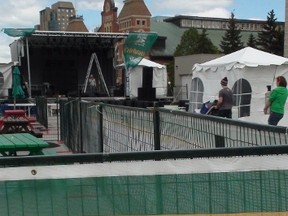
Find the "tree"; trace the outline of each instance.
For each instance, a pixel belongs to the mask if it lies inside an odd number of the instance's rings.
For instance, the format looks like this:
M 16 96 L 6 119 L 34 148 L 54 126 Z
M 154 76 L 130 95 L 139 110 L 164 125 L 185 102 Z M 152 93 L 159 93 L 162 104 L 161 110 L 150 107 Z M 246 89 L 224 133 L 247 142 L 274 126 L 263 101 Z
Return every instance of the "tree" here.
M 199 36 L 198 41 L 195 48 L 195 53 L 215 54 L 217 53 L 219 53 L 218 49 L 212 42 L 208 37 L 208 34 L 206 33 L 206 29 L 203 29 L 201 34 Z
M 207 36 L 206 30 L 204 29 L 200 35 L 197 30 L 195 28 L 191 28 L 187 30 L 186 30 L 183 35 L 182 35 L 180 44 L 177 46 L 175 51 L 174 56 L 182 56 L 195 54 L 204 53 L 218 53 L 218 50 L 216 46 L 214 46 L 210 39 Z
M 180 44 L 178 44 L 175 51 L 174 56 L 182 56 L 194 54 L 194 51 L 197 45 L 197 44 L 199 37 L 198 31 L 194 28 L 190 28 L 190 29 L 185 31 L 182 36 L 181 39 Z
M 253 34 L 251 33 L 249 36 L 247 44 L 247 46 L 254 48 L 257 48 L 257 40 Z
M 275 38 L 272 48 L 273 49 L 273 53 L 277 55 L 284 56 L 284 30 L 280 29 L 276 31 Z
M 272 53 L 280 55 L 283 55 L 284 37 L 284 32 L 279 26 L 278 28 L 276 22 L 277 18 L 275 16 L 274 10 L 271 10 L 268 14 L 266 23 L 263 27 L 262 31 L 258 33 L 258 37 L 257 44 L 261 50 L 265 51 L 266 52 Z
M 224 35 L 220 44 L 221 49 L 222 49 L 224 54 L 228 54 L 234 52 L 243 48 L 243 43 L 241 40 L 242 36 L 241 35 L 241 30 L 237 28 L 236 23 L 236 21 L 234 13 L 231 13 L 231 18 L 229 19 L 228 28 Z

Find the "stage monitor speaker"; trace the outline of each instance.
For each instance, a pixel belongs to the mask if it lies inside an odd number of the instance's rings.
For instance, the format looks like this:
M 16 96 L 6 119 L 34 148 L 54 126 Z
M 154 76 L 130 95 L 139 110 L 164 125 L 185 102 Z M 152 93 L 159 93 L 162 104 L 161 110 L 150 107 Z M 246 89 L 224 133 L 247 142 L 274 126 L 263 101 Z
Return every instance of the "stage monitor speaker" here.
M 142 76 L 142 87 L 145 88 L 152 88 L 153 76 L 153 67 L 143 67 Z
M 156 88 L 149 88 L 143 87 L 145 88 L 138 88 L 138 100 L 148 100 L 146 101 L 156 100 Z

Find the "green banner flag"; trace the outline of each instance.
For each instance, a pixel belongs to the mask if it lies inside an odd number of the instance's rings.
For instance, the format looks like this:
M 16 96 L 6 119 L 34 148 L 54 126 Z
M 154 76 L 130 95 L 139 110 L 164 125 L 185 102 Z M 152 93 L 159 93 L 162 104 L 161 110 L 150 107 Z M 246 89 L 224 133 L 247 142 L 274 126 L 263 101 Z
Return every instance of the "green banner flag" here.
M 16 37 L 29 36 L 35 32 L 35 29 L 33 28 L 3 28 L 4 33 L 8 35 L 9 36 Z
M 136 67 L 150 49 L 155 42 L 158 36 L 156 33 L 135 32 L 131 32 L 133 33 L 129 33 L 128 37 L 126 38 L 123 51 L 126 68 L 132 68 Z

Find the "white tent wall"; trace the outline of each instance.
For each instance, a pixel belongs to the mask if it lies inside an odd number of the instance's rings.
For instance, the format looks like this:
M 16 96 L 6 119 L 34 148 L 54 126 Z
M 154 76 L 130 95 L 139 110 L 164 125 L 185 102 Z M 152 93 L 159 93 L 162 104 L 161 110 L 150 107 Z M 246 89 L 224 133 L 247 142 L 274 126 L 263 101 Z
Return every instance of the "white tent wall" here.
M 258 66 L 259 73 L 255 73 L 255 69 L 251 68 L 247 68 L 247 75 L 245 76 L 251 85 L 252 89 L 251 107 L 251 111 L 250 116 L 240 118 L 240 119 L 252 122 L 255 122 L 263 124 L 267 124 L 269 115 L 265 115 L 263 111 L 265 103 L 265 94 L 267 91 L 267 85 L 270 85 L 272 87 L 272 91 L 276 87 L 275 78 L 280 75 L 283 75 L 288 81 L 288 65 L 282 65 L 276 66 L 274 65 L 269 67 L 265 66 Z M 283 118 L 278 125 L 287 126 L 288 124 L 288 106 L 286 103 L 285 109 L 285 113 Z
M 8 97 L 9 94 L 8 89 L 10 89 L 12 86 L 12 67 L 14 64 L 12 61 L 11 63 L 5 64 L 0 64 L 0 73 L 2 73 L 3 77 L 3 84 L 4 85 L 0 86 L 0 96 L 1 98 Z
M 252 89 L 251 108 L 250 116 L 254 116 L 255 114 L 260 112 L 263 116 L 263 109 L 265 102 L 265 94 L 267 91 L 267 85 L 271 85 L 273 89 L 273 86 L 275 73 L 280 73 L 284 71 L 288 69 L 287 66 L 268 66 L 270 67 L 262 66 L 256 67 L 258 68 L 253 67 L 237 68 L 232 71 L 228 71 L 223 68 L 219 68 L 215 71 L 195 72 L 193 75 L 193 79 L 197 77 L 201 79 L 204 86 L 203 103 L 210 100 L 218 99 L 218 92 L 222 89 L 220 82 L 222 78 L 227 77 L 228 79 L 228 87 L 232 89 L 236 82 L 241 79 L 244 79 L 248 81 Z M 238 118 L 238 107 L 233 107 L 233 118 Z
M 144 58 L 140 61 L 140 62 L 135 68 L 131 69 L 129 69 L 127 75 L 128 79 L 128 83 L 124 84 L 128 90 L 129 91 L 125 93 L 131 98 L 137 98 L 138 96 L 138 88 L 142 88 L 143 74 L 143 67 L 152 67 L 153 69 L 153 74 L 152 87 L 156 88 L 156 98 L 160 98 L 167 97 L 167 90 L 168 80 L 167 69 L 165 65 L 162 65 Z M 126 66 L 123 64 L 121 64 L 116 66 L 116 67 L 120 68 Z
M 161 68 L 153 67 L 153 74 L 152 87 L 156 88 L 156 98 L 166 97 L 167 95 L 167 74 L 166 67 Z M 129 78 L 129 86 L 130 98 L 137 98 L 138 96 L 138 88 L 141 88 L 142 86 L 143 72 L 142 74 L 143 68 L 143 66 L 138 66 L 131 70 L 130 69 Z
M 205 91 L 192 94 L 193 86 L 191 86 L 189 112 L 198 111 L 200 110 L 195 109 L 196 106 L 197 94 L 203 94 L 202 103 L 216 99 L 218 99 L 218 93 L 221 88 L 220 82 L 222 78 L 227 77 L 228 79 L 228 87 L 232 89 L 236 82 L 240 82 L 244 80 L 248 81 L 251 88 L 250 116 L 241 117 L 239 113 L 240 111 L 240 106 L 234 106 L 232 110 L 232 118 L 258 123 L 267 124 L 268 115 L 264 115 L 263 109 L 265 102 L 265 94 L 267 91 L 267 86 L 270 85 L 272 89 L 276 87 L 275 78 L 280 75 L 284 76 L 288 80 L 288 60 L 282 57 L 278 57 L 283 61 L 283 64 L 279 63 L 275 64 L 271 63 L 269 66 L 269 53 L 266 62 L 263 66 L 256 63 L 253 64 L 249 63 L 250 66 L 245 65 L 245 63 L 240 63 L 233 59 L 232 58 L 230 63 L 229 61 L 222 64 L 218 64 L 215 66 L 212 64 L 208 64 L 209 62 L 199 65 L 195 65 L 192 71 L 193 75 L 192 83 L 198 78 L 202 81 L 204 90 Z M 285 115 L 278 125 L 288 125 L 288 105 L 285 106 Z M 253 61 L 253 56 L 251 56 L 251 61 Z

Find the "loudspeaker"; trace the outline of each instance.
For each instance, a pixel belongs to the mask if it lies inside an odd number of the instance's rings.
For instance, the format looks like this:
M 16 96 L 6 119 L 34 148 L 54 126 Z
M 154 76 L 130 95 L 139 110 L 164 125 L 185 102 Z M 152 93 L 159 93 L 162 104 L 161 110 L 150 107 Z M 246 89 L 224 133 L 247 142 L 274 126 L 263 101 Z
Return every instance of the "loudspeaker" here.
M 153 72 L 153 68 L 151 67 L 143 67 L 142 74 L 142 87 L 145 88 L 152 88 Z
M 138 88 L 138 100 L 156 100 L 156 88 L 148 88 L 144 87 L 142 88 Z
M 13 88 L 9 88 L 8 91 L 8 99 L 12 99 L 13 98 L 12 89 Z

